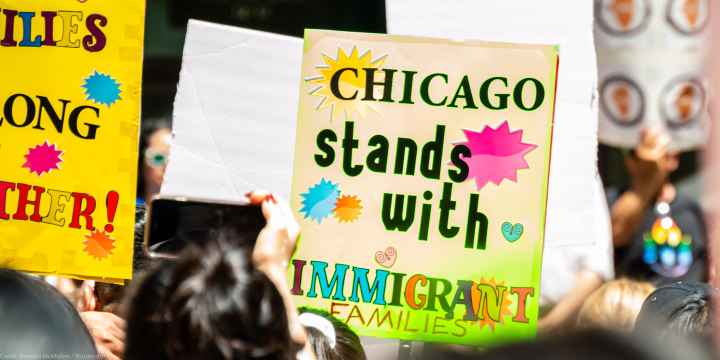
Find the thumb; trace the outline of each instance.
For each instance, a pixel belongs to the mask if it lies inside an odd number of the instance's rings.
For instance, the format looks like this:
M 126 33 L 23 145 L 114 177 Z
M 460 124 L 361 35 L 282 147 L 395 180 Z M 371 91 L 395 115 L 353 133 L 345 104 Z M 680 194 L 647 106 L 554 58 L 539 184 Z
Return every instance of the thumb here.
M 100 346 L 96 346 L 97 348 L 98 354 L 98 358 L 102 360 L 121 360 L 119 357 L 112 353 L 112 351 L 105 347 L 101 345 Z
M 95 311 L 97 306 L 97 299 L 94 292 L 94 284 L 89 281 L 84 281 L 80 289 L 80 297 L 77 306 L 79 312 L 86 312 Z

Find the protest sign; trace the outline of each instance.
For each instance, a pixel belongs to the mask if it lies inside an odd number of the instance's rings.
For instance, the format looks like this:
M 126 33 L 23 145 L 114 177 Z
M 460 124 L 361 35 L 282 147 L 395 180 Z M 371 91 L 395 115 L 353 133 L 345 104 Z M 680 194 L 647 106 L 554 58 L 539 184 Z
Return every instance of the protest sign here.
M 122 3 L 90 1 L 29 0 L 25 1 L 0 1 L 0 28 L 4 29 L 0 44 L 3 79 L 0 85 L 0 135 L 0 262 L 5 267 L 42 274 L 53 274 L 118 282 L 131 278 L 135 203 L 145 2 L 141 0 L 129 0 Z
M 297 106 L 297 86 L 302 53 L 302 43 L 300 39 L 263 32 L 191 20 L 188 24 L 183 61 L 173 115 L 173 134 L 172 153 L 161 191 L 165 195 L 191 196 L 219 200 L 242 200 L 248 191 L 260 189 L 271 190 L 285 197 L 289 196 Z
M 450 2 L 439 2 L 432 0 L 387 0 L 388 18 L 388 33 L 396 34 L 543 44 L 548 43 L 559 44 L 562 54 L 562 65 L 559 70 L 551 171 L 546 238 L 546 247 L 568 248 L 573 247 L 611 246 L 607 205 L 597 172 L 598 103 L 596 93 L 597 75 L 593 28 L 593 4 L 591 0 L 566 1 L 556 2 L 552 5 L 541 1 L 512 0 L 494 1 L 457 0 Z M 613 267 L 608 258 L 608 268 Z
M 695 149 L 704 145 L 708 137 L 709 115 L 707 107 L 709 102 L 708 81 L 704 69 L 709 47 L 708 30 L 710 4 L 708 0 L 595 0 L 595 22 L 599 72 L 600 118 L 599 138 L 605 144 L 632 149 L 638 144 L 642 130 L 646 128 L 658 128 L 669 134 L 672 140 L 668 148 L 674 151 L 682 151 Z
M 290 266 L 289 278 L 297 305 L 321 307 L 355 329 L 360 335 L 450 343 L 483 344 L 534 336 L 537 318 L 540 272 L 546 209 L 558 54 L 555 46 L 481 42 L 308 30 L 305 39 L 291 202 L 302 228 L 302 240 Z

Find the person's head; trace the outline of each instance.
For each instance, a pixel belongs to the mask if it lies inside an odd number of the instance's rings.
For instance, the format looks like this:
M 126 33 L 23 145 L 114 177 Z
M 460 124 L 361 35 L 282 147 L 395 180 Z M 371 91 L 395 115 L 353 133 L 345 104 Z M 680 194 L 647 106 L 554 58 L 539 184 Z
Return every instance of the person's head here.
M 78 356 L 94 360 L 97 356 L 92 338 L 77 312 L 67 299 L 48 284 L 24 274 L 10 270 L 0 269 L 0 353 L 11 356 L 24 356 L 29 359 L 60 358 Z
M 147 197 L 158 193 L 160 189 L 169 157 L 170 146 L 172 137 L 172 132 L 170 122 L 163 118 L 158 119 L 149 119 L 143 123 L 140 148 L 140 159 L 138 191 L 138 196 L 144 198 L 149 201 Z
M 655 289 L 651 283 L 635 281 L 627 279 L 618 279 L 606 283 L 601 287 L 593 292 L 585 301 L 579 312 L 577 324 L 579 328 L 604 328 L 627 332 L 632 331 L 638 314 L 647 296 Z
M 326 312 L 318 310 L 306 308 L 300 308 L 300 321 L 306 330 L 308 341 L 318 360 L 365 360 L 366 356 L 359 338 L 347 325 L 332 316 Z
M 706 284 L 694 282 L 677 282 L 672 284 L 661 286 L 649 295 L 643 304 L 637 319 L 635 329 L 635 333 L 652 333 L 661 338 L 671 338 L 679 336 L 684 336 L 696 338 L 708 338 L 712 333 L 711 304 L 711 297 L 714 290 Z
M 265 274 L 252 267 L 248 249 L 231 245 L 232 232 L 222 227 L 218 232 L 218 241 L 209 242 L 203 249 L 193 247 L 186 250 L 179 259 L 164 264 L 148 274 L 131 299 L 125 359 L 292 359 L 300 347 L 293 345 L 289 335 L 288 321 L 281 295 Z
M 532 341 L 508 344 L 491 348 L 483 353 L 461 352 L 449 350 L 442 354 L 434 354 L 432 359 L 457 360 L 523 360 L 527 359 L 540 360 L 573 360 L 577 359 L 590 360 L 668 360 L 681 358 L 685 360 L 709 360 L 713 358 L 706 353 L 696 348 L 691 344 L 679 338 L 664 342 L 659 342 L 652 338 L 640 337 L 614 332 L 604 329 L 586 329 L 560 336 L 542 337 Z

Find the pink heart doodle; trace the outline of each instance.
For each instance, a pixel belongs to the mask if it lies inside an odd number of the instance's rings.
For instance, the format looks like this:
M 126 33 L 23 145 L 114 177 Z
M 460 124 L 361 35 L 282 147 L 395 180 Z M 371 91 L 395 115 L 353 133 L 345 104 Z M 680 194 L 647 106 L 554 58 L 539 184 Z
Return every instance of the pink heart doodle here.
M 380 265 L 384 267 L 388 268 L 392 267 L 395 263 L 397 259 L 397 250 L 393 247 L 389 247 L 383 251 L 377 251 L 375 254 L 375 261 Z

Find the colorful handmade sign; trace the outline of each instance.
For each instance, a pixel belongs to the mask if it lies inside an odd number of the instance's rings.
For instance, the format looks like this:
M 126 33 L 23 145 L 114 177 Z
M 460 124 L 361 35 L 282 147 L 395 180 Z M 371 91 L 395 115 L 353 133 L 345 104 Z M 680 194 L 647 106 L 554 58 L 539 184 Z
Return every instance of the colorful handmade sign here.
M 41 274 L 54 274 L 119 282 L 131 278 L 134 222 L 145 4 L 144 0 L 129 0 L 122 3 L 91 1 L 30 0 L 26 1 L 0 1 L 0 61 L 4 69 L 0 86 L 0 233 L 0 265 Z
M 537 322 L 540 273 L 545 220 L 558 53 L 555 46 L 444 40 L 425 38 L 309 30 L 305 38 L 291 203 L 302 226 L 302 239 L 288 273 L 297 304 L 325 309 L 363 335 L 413 340 L 480 345 L 534 336 Z

